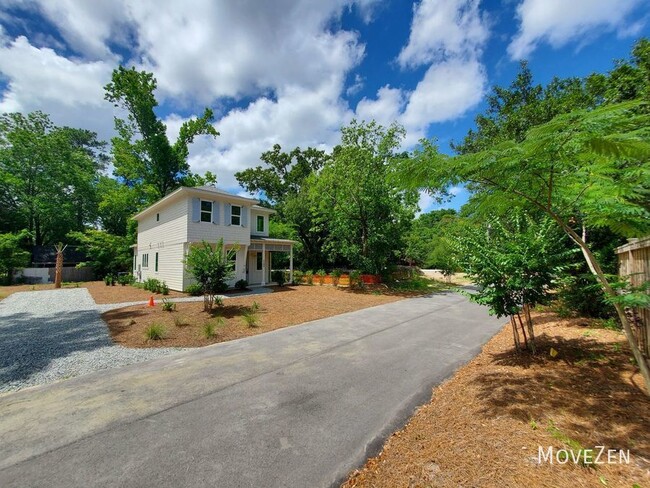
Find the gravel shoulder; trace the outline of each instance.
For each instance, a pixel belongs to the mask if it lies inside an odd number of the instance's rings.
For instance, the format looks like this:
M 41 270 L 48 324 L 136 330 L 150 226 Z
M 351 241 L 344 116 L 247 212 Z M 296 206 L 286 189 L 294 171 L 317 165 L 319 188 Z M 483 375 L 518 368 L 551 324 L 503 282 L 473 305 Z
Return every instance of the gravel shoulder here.
M 22 292 L 15 293 L 0 302 L 0 393 L 53 382 L 100 370 L 136 363 L 165 356 L 184 349 L 178 348 L 130 349 L 115 345 L 111 341 L 107 328 L 100 315 L 101 307 L 97 305 L 86 288 Z

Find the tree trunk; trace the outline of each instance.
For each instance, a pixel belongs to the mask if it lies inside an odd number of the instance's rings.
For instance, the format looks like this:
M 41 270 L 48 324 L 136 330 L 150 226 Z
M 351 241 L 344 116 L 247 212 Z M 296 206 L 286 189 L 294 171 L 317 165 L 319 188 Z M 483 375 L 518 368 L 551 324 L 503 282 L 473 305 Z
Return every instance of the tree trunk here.
M 534 331 L 532 319 L 530 312 L 530 306 L 527 302 L 523 306 L 523 310 L 525 315 L 527 326 L 529 339 L 530 339 L 531 350 L 532 354 L 536 354 L 536 348 Z
M 63 257 L 63 252 L 66 246 L 60 243 L 56 247 L 55 245 L 56 253 L 55 276 L 55 288 L 61 288 L 62 284 Z
M 519 336 L 517 327 L 516 322 L 514 318 L 514 316 L 510 316 L 510 320 L 513 332 L 513 339 L 517 353 L 519 353 L 521 349 Z
M 615 291 L 611 286 L 597 260 L 583 239 L 561 219 L 557 215 L 552 215 L 555 220 L 561 225 L 564 230 L 579 247 L 590 269 L 600 283 L 605 294 L 611 297 L 618 297 Z M 639 348 L 623 307 L 617 303 L 613 303 L 619 319 L 622 325 L 631 350 L 640 370 L 642 376 L 646 387 L 646 395 L 650 396 L 650 367 Z

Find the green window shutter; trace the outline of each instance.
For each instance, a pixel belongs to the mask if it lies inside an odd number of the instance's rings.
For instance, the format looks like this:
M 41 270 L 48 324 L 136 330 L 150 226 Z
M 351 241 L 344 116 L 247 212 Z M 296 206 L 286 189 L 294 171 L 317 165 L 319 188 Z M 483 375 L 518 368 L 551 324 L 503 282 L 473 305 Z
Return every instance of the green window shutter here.
M 158 261 L 159 263 L 158 256 L 158 252 L 156 252 L 155 255 L 155 272 L 158 272 Z

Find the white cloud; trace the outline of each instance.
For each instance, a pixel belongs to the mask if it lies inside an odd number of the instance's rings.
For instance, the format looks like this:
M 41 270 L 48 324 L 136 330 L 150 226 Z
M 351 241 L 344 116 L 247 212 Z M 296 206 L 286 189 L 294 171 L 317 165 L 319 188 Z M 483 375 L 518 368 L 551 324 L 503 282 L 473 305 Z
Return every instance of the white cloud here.
M 418 84 L 415 90 L 410 96 L 403 118 L 405 125 L 411 127 L 421 127 L 429 123 L 446 121 L 462 116 L 467 110 L 480 102 L 484 93 L 486 78 L 483 67 L 477 60 L 464 61 L 458 60 L 453 60 L 432 65 L 427 71 L 423 79 Z
M 571 41 L 582 38 L 586 35 L 607 31 L 617 31 L 624 36 L 639 29 L 638 22 L 634 23 L 627 17 L 640 5 L 647 2 L 643 0 L 573 0 L 568 2 L 564 0 L 524 0 L 517 6 L 517 16 L 519 20 L 519 29 L 508 48 L 509 55 L 514 59 L 521 59 L 530 55 L 540 42 L 547 42 L 555 48 L 561 47 Z
M 7 81 L 7 87 L 0 99 L 0 112 L 26 112 L 41 110 L 52 115 L 53 121 L 59 125 L 80 126 L 96 131 L 106 140 L 112 132 L 114 110 L 112 105 L 103 99 L 103 85 L 110 80 L 112 65 L 102 61 L 92 62 L 83 62 L 59 56 L 54 50 L 47 48 L 37 48 L 31 45 L 26 37 L 19 37 L 12 41 L 5 38 L 0 46 L 0 71 Z
M 412 91 L 385 86 L 379 90 L 374 100 L 363 98 L 357 106 L 356 111 L 358 118 L 374 118 L 384 125 L 396 120 L 406 128 L 408 134 L 403 146 L 409 147 L 425 136 L 430 124 L 452 120 L 461 116 L 481 101 L 487 81 L 484 68 L 479 60 L 485 43 L 489 36 L 487 21 L 480 11 L 478 0 L 423 0 L 415 6 L 409 41 L 399 54 L 398 61 L 403 68 L 429 65 L 423 78 Z
M 479 10 L 479 0 L 423 0 L 414 8 L 414 16 L 408 43 L 399 54 L 398 61 L 403 67 L 420 65 L 443 61 L 450 58 L 466 58 L 479 56 L 483 46 L 489 36 L 489 32 L 486 19 L 481 14 Z

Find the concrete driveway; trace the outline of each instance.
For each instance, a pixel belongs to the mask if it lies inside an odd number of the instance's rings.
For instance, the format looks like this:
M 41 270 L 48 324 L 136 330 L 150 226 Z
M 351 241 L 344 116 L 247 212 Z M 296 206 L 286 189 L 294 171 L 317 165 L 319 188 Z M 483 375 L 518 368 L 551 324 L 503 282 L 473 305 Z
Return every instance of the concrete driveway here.
M 266 487 L 322 487 L 334 485 L 378 450 L 387 436 L 406 422 L 416 406 L 429 400 L 431 388 L 452 374 L 454 370 L 474 356 L 503 323 L 460 295 L 451 293 L 405 300 L 151 361 L 0 396 L 0 487 Z

